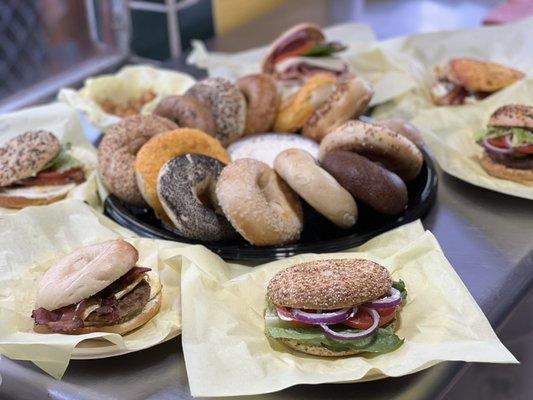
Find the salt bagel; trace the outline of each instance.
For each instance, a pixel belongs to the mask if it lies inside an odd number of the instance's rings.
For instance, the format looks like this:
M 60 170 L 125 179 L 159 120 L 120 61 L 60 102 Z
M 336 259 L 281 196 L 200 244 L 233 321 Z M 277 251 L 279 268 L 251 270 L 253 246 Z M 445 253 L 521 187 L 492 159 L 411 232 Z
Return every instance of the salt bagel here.
M 253 159 L 246 158 L 240 159 L 225 167 L 219 177 L 216 188 L 216 194 L 223 212 L 236 230 L 248 241 L 252 244 L 258 246 L 281 245 L 292 242 L 298 239 L 303 228 L 303 214 L 301 204 L 298 197 L 286 183 L 265 163 Z
M 188 154 L 184 156 L 173 158 L 162 167 L 157 180 L 157 194 L 163 208 L 175 227 L 179 234 L 187 238 L 208 241 L 218 241 L 228 239 L 236 236 L 236 232 L 228 221 L 221 213 L 216 212 L 219 208 L 215 193 L 217 179 L 224 166 L 220 161 L 201 154 Z
M 369 82 L 361 78 L 355 77 L 338 83 L 334 91 L 328 97 L 322 106 L 315 111 L 303 127 L 302 134 L 314 140 L 319 142 L 330 132 L 351 118 L 355 118 L 364 113 L 374 93 L 372 87 Z
M 195 84 L 185 93 L 198 99 L 206 108 L 210 110 L 214 118 L 216 127 L 216 131 L 215 136 L 225 147 L 236 140 L 244 134 L 246 119 L 246 101 L 243 94 L 229 81 L 223 78 L 207 78 Z
M 408 195 L 406 185 L 399 176 L 362 156 L 355 153 L 343 150 L 336 150 L 326 154 L 321 163 L 322 167 L 327 171 L 347 190 L 351 193 L 356 200 L 363 202 L 382 214 L 393 215 L 400 213 L 405 209 L 407 205 Z
M 280 107 L 274 123 L 274 131 L 287 133 L 296 132 L 300 130 L 318 108 L 322 106 L 329 96 L 335 89 L 337 78 L 333 75 L 329 73 L 317 73 L 309 77 L 300 89 L 294 94 L 283 101 Z
M 385 127 L 371 124 L 360 121 L 353 120 L 345 123 L 326 136 L 320 145 L 319 154 L 319 159 L 321 163 L 327 154 L 334 150 L 346 150 L 355 152 L 373 161 L 381 163 L 388 169 L 400 176 L 406 182 L 410 181 L 418 175 L 421 169 L 423 162 L 423 158 L 422 154 L 415 144 L 405 137 Z
M 137 185 L 134 168 L 136 154 L 143 145 L 151 138 L 157 134 L 177 128 L 175 123 L 165 118 L 154 115 L 137 115 L 124 119 L 110 128 L 103 138 L 98 148 L 98 169 L 104 184 L 110 192 L 122 200 L 134 205 L 141 206 L 145 204 Z
M 176 157 L 191 153 L 203 154 L 214 158 L 224 163 L 228 163 L 230 159 L 229 155 L 218 140 L 199 130 L 188 128 L 179 128 L 174 130 L 163 133 L 154 137 L 145 143 L 139 151 L 136 158 L 134 168 L 138 186 L 144 199 L 153 209 L 157 216 L 165 221 L 169 221 L 167 217 L 157 195 L 157 181 L 160 170 L 166 162 Z
M 215 136 L 216 130 L 216 126 L 214 118 L 210 110 L 205 107 L 199 100 L 192 96 L 184 95 L 176 95 L 163 98 L 157 105 L 153 114 L 167 118 L 173 121 L 180 127 L 194 128 L 203 131 L 211 136 Z
M 236 86 L 243 94 L 247 102 L 246 124 L 244 133 L 245 135 L 268 132 L 270 131 L 274 122 L 279 104 L 280 99 L 278 93 L 275 81 L 270 75 L 264 74 L 253 74 L 241 78 L 236 82 Z
M 288 149 L 279 154 L 274 161 L 274 169 L 292 189 L 318 212 L 340 227 L 344 228 L 348 228 L 354 225 L 357 219 L 357 206 L 352 196 L 326 171 L 318 165 L 312 155 L 305 151 L 300 149 Z

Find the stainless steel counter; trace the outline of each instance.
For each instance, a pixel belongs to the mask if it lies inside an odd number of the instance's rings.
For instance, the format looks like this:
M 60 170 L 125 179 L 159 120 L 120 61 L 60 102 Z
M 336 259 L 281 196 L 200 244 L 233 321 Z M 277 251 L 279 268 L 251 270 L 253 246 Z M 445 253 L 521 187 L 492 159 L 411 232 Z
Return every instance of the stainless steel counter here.
M 439 172 L 440 184 L 436 204 L 424 221 L 424 226 L 435 234 L 448 258 L 493 325 L 497 327 L 533 286 L 533 202 L 500 194 L 472 186 Z M 0 390 L 0 399 L 39 399 L 43 398 L 62 399 L 190 399 L 180 342 L 179 338 L 147 350 L 111 359 L 87 361 L 72 361 L 62 381 L 56 381 L 28 362 L 13 361 L 3 358 L 0 362 L 0 372 L 3 380 Z M 464 363 L 447 362 L 410 376 L 365 383 L 336 385 L 298 386 L 273 394 L 253 397 L 259 399 L 320 399 L 324 398 L 379 399 L 439 399 L 466 368 Z M 276 14 L 280 18 L 265 18 L 226 37 L 211 42 L 211 48 L 238 50 L 263 43 L 273 38 L 280 29 L 304 19 L 326 24 L 353 18 L 353 5 L 360 2 L 307 0 L 299 2 L 292 1 Z M 406 8 L 396 7 L 395 18 L 409 18 L 416 7 L 411 1 L 405 1 Z M 423 5 L 431 2 L 419 2 L 418 16 L 423 13 Z M 382 6 L 391 5 L 395 1 L 376 1 Z M 453 12 L 455 1 L 450 1 L 449 12 Z M 480 18 L 480 13 L 470 15 L 478 22 Z M 444 22 L 433 16 L 440 28 Z M 471 1 L 471 5 L 478 7 L 481 2 Z M 178 60 L 172 65 L 182 65 L 183 60 Z M 368 7 L 375 12 L 373 1 Z M 417 27 L 415 20 L 410 28 Z M 342 13 L 343 3 L 347 11 Z M 298 11 L 298 2 L 303 11 Z

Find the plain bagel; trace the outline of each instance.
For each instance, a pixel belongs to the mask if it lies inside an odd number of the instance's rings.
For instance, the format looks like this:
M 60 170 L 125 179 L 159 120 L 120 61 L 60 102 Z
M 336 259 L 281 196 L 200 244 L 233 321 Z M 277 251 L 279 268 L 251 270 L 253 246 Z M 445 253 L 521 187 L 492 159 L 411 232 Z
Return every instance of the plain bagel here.
M 214 118 L 216 126 L 216 131 L 215 136 L 225 147 L 236 140 L 244 134 L 246 119 L 246 101 L 243 94 L 229 81 L 223 78 L 208 78 L 194 84 L 185 94 L 196 97 L 206 108 L 210 110 Z
M 229 239 L 236 236 L 236 232 L 228 221 L 219 210 L 218 202 L 215 193 L 217 178 L 225 165 L 216 159 L 200 154 L 188 154 L 184 156 L 174 158 L 166 163 L 161 169 L 157 183 L 157 194 L 163 208 L 179 234 L 187 238 L 208 241 L 219 241 Z
M 329 173 L 318 165 L 313 157 L 306 151 L 299 149 L 288 149 L 279 154 L 274 161 L 274 168 L 287 184 L 318 212 L 340 227 L 344 228 L 348 228 L 354 225 L 357 219 L 357 205 L 350 193 L 343 188 Z
M 408 199 L 408 194 L 406 186 L 402 179 L 392 172 L 371 161 L 366 158 L 355 153 L 343 150 L 336 150 L 326 154 L 321 163 L 322 167 L 327 171 L 347 190 L 353 195 L 356 200 L 361 201 L 383 214 L 394 215 L 402 212 L 406 208 Z
M 236 86 L 243 94 L 247 102 L 247 106 L 245 135 L 268 132 L 271 129 L 275 119 L 280 100 L 275 81 L 269 74 L 253 74 L 241 78 L 236 82 Z
M 385 127 L 367 123 L 357 120 L 353 120 L 345 123 L 326 136 L 321 143 L 319 153 L 319 159 L 321 163 L 327 154 L 334 150 L 348 150 L 359 154 L 371 160 L 383 164 L 386 168 L 400 176 L 406 182 L 413 180 L 420 172 L 423 162 L 423 158 L 422 154 L 415 144 L 405 137 Z
M 205 107 L 199 100 L 192 96 L 184 95 L 175 95 L 163 98 L 157 105 L 153 114 L 167 118 L 173 121 L 180 127 L 185 127 L 197 129 L 202 131 L 214 137 L 216 133 L 216 126 L 214 118 L 210 110 Z
M 124 119 L 109 129 L 102 140 L 98 148 L 98 169 L 105 185 L 110 192 L 122 200 L 134 205 L 141 206 L 145 204 L 137 185 L 134 169 L 136 155 L 140 148 L 151 138 L 157 134 L 177 128 L 175 123 L 165 118 L 154 115 L 137 115 Z
M 264 163 L 253 159 L 245 158 L 236 161 L 225 167 L 218 180 L 216 188 L 216 194 L 220 205 L 224 213 L 235 229 L 248 241 L 252 244 L 258 246 L 281 245 L 298 240 L 303 227 L 303 213 L 299 198 L 285 182 L 278 176 L 274 170 Z

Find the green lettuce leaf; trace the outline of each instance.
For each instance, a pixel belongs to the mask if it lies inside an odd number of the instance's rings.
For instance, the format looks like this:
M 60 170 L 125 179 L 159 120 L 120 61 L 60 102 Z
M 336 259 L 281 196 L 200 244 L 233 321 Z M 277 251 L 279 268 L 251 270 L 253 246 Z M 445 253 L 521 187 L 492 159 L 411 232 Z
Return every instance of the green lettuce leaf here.
M 405 285 L 405 283 L 401 280 L 397 281 L 393 281 L 392 286 L 393 287 L 396 289 L 400 291 L 402 298 L 404 301 L 407 297 L 407 291 Z
M 476 133 L 474 137 L 476 141 L 480 141 L 484 139 L 489 139 L 496 138 L 509 135 L 512 135 L 512 147 L 517 147 L 530 144 L 533 144 L 533 132 L 529 129 L 514 127 L 516 128 L 502 127 L 489 127 L 489 128 L 481 130 Z
M 46 170 L 65 171 L 73 168 L 82 167 L 82 163 L 77 159 L 70 154 L 71 143 L 66 143 L 68 144 L 63 145 L 57 155 L 44 166 L 42 170 Z
M 530 145 L 533 144 L 533 133 L 532 131 L 521 128 L 512 128 L 513 133 L 512 142 L 512 146 L 514 147 L 518 147 L 526 145 Z
M 302 54 L 302 56 L 309 57 L 324 57 L 329 56 L 335 53 L 340 52 L 346 49 L 346 46 L 340 44 L 336 42 L 331 42 L 333 43 L 318 44 L 306 52 Z

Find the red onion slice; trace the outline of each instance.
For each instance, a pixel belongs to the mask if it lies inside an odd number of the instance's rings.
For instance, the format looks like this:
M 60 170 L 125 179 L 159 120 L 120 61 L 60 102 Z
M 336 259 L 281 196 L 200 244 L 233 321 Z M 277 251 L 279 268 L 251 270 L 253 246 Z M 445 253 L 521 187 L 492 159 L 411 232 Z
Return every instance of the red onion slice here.
M 294 320 L 308 324 L 312 325 L 333 324 L 337 324 L 343 322 L 352 317 L 355 313 L 357 308 L 355 307 L 348 307 L 343 309 L 331 312 L 323 313 L 314 313 L 306 312 L 296 308 L 292 309 L 292 316 Z
M 510 148 L 501 148 L 490 144 L 488 139 L 483 139 L 482 142 L 483 147 L 489 152 L 493 153 L 494 154 L 508 154 L 512 153 L 512 149 Z
M 366 308 L 362 308 L 365 312 L 369 313 L 373 320 L 372 326 L 365 330 L 356 333 L 350 332 L 337 332 L 333 330 L 324 324 L 320 325 L 325 334 L 333 339 L 338 340 L 344 341 L 359 340 L 366 338 L 370 336 L 378 329 L 380 317 L 377 311 L 373 309 L 364 307 Z
M 512 149 L 513 145 L 512 147 L 512 135 L 507 135 L 503 138 L 505 139 L 505 143 L 507 148 Z
M 280 319 L 284 321 L 292 321 L 296 320 L 292 317 L 292 312 L 288 309 L 284 307 L 276 307 L 277 314 Z
M 383 298 L 365 303 L 364 306 L 370 308 L 376 309 L 387 308 L 393 307 L 399 305 L 402 301 L 401 292 L 393 287 L 391 287 L 388 297 Z

